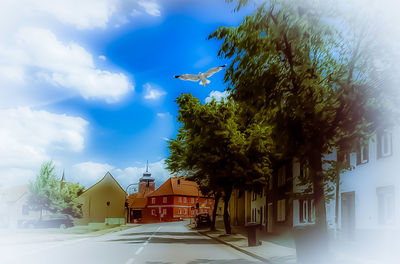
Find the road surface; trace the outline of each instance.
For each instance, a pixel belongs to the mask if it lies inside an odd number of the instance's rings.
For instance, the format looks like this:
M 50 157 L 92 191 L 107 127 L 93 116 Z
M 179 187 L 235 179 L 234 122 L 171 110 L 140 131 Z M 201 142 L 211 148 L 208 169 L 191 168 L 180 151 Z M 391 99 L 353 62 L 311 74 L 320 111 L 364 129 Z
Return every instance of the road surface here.
M 42 243 L 39 245 L 28 245 L 24 247 L 20 247 L 16 250 L 7 250 L 9 255 L 5 256 L 3 251 L 0 257 L 0 263 L 5 264 L 23 264 L 21 263 L 40 264 L 139 264 L 143 263 L 150 264 L 167 264 L 171 263 L 194 264 L 206 263 L 219 264 L 253 264 L 261 262 L 230 247 L 219 243 L 194 231 L 188 230 L 185 226 L 185 222 L 174 222 L 172 223 L 164 223 L 148 224 L 118 232 L 104 235 L 99 237 L 82 238 L 73 240 L 47 243 Z

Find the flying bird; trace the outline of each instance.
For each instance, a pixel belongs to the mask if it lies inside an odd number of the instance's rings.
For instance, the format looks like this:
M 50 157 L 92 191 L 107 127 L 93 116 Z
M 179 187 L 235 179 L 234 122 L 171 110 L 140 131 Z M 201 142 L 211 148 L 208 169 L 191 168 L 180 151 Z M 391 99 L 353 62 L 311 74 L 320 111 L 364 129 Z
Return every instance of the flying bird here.
M 211 82 L 206 78 L 212 77 L 211 76 L 214 74 L 222 70 L 226 65 L 225 63 L 225 65 L 217 67 L 212 68 L 207 71 L 204 73 L 199 72 L 197 75 L 193 74 L 187 74 L 179 75 L 175 75 L 174 78 L 178 78 L 182 80 L 197 81 L 201 80 L 199 84 L 205 86 Z

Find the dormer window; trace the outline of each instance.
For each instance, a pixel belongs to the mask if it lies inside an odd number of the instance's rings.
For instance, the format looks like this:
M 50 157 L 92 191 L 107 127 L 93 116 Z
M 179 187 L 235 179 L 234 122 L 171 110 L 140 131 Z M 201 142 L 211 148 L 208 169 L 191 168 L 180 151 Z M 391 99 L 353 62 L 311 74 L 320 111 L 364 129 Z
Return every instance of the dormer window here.
M 177 186 L 180 187 L 181 181 L 179 178 L 177 181 Z

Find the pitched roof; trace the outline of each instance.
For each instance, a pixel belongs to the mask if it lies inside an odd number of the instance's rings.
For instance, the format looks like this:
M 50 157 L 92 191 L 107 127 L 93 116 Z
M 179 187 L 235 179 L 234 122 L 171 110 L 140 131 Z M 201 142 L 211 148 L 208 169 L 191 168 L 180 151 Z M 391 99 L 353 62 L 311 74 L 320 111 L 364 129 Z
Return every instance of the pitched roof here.
M 28 184 L 24 184 L 26 185 L 15 186 L 7 188 L 2 190 L 0 194 L 4 195 L 3 196 L 4 201 L 8 202 L 9 203 L 17 202 L 18 201 L 29 194 L 29 186 Z
M 145 197 L 137 197 L 136 192 L 135 194 L 131 194 L 127 199 L 128 204 L 130 208 L 139 209 L 144 209 L 146 207 L 147 203 L 147 198 Z
M 195 182 L 177 178 L 175 177 L 171 177 L 165 182 L 159 188 L 149 195 L 147 196 L 163 196 L 172 195 L 193 196 L 202 196 L 201 192 L 199 191 L 198 186 Z M 180 183 L 178 186 L 178 181 L 180 181 Z
M 82 194 L 85 193 L 101 182 L 107 179 L 110 179 L 115 182 L 120 189 L 125 193 L 126 193 L 125 191 L 120 185 L 117 181 L 111 174 L 110 172 L 107 172 L 103 178 L 93 185 L 84 191 Z

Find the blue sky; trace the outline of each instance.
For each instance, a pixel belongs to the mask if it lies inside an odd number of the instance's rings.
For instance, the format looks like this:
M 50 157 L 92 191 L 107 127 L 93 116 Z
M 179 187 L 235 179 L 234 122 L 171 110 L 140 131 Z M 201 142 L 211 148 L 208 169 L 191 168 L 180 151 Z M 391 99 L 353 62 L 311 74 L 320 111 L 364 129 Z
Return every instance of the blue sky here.
M 123 186 L 136 182 L 143 172 L 147 159 L 158 186 L 170 176 L 164 167 L 164 159 L 168 156 L 167 139 L 175 136 L 178 126 L 176 121 L 177 107 L 174 101 L 181 93 L 191 93 L 203 102 L 212 95 L 218 98 L 224 95 L 223 70 L 210 78 L 211 82 L 206 88 L 196 83 L 173 79 L 174 74 L 197 73 L 229 62 L 217 57 L 220 43 L 215 40 L 205 40 L 219 26 L 237 26 L 255 6 L 251 5 L 237 13 L 233 12 L 234 6 L 221 0 L 1 0 L 0 5 L 0 99 L 0 187 L 27 183 L 35 177 L 42 162 L 52 160 L 60 177 L 64 169 L 67 180 L 89 186 L 102 178 L 109 170 Z M 383 1 L 373 0 L 352 0 L 365 10 L 367 16 L 376 17 L 377 26 L 381 25 L 382 36 L 397 50 L 398 36 L 393 34 L 398 31 L 398 3 L 390 0 Z M 348 1 L 342 0 L 344 9 L 352 8 Z
M 26 183 L 36 175 L 42 162 L 53 159 L 59 176 L 65 169 L 66 179 L 88 186 L 96 182 L 109 170 L 123 186 L 136 181 L 144 171 L 145 161 L 149 160 L 151 170 L 159 186 L 168 176 L 168 172 L 164 169 L 163 160 L 168 156 L 167 139 L 175 137 L 178 126 L 176 120 L 177 106 L 174 100 L 182 93 L 191 93 L 204 102 L 209 95 L 221 96 L 224 90 L 223 71 L 211 77 L 211 82 L 207 87 L 173 78 L 177 74 L 204 72 L 211 67 L 223 65 L 228 62 L 217 57 L 220 42 L 206 39 L 219 26 L 234 26 L 239 24 L 247 13 L 251 12 L 252 6 L 237 13 L 233 13 L 234 6 L 221 0 L 132 0 L 128 1 L 108 0 L 89 0 L 85 1 L 65 0 L 55 2 L 48 0 L 32 0 L 16 1 L 6 0 L 0 4 L 0 28 L 9 38 L 0 38 L 0 82 L 2 94 L 0 101 L 0 120 L 3 125 L 0 129 L 0 168 L 3 172 L 0 184 L 6 186 Z

